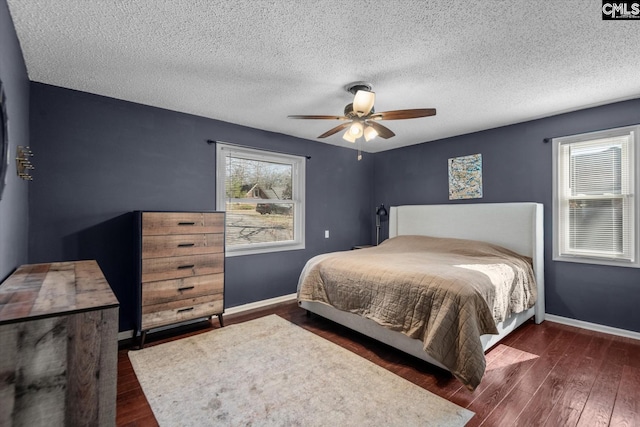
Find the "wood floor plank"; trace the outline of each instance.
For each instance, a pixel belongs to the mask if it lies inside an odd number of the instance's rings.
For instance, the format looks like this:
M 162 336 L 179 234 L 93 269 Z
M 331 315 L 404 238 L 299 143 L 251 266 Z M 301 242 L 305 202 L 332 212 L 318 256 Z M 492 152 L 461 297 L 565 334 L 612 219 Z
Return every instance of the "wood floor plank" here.
M 588 356 L 579 357 L 576 368 L 571 372 L 567 372 L 571 377 L 563 394 L 551 411 L 545 425 L 549 427 L 566 426 L 566 427 L 573 426 L 577 424 L 603 360 L 593 358 Z
M 553 335 L 548 335 L 555 337 L 542 352 L 523 352 L 523 357 L 527 358 L 531 364 L 519 378 L 514 378 L 515 384 L 513 388 L 502 401 L 498 402 L 480 425 L 486 426 L 503 425 L 512 425 L 537 392 L 549 374 L 566 354 L 574 337 L 574 333 L 563 328 L 545 325 L 554 331 Z M 522 335 L 520 340 L 526 340 L 528 336 Z M 531 348 L 529 345 L 524 348 Z
M 618 427 L 630 427 L 640 425 L 640 368 L 633 367 L 628 365 L 623 367 L 622 375 L 611 418 L 610 425 Z
M 524 322 L 518 329 L 526 335 L 532 331 L 537 331 L 542 332 L 543 328 L 539 328 L 532 319 L 531 320 Z M 518 348 L 517 344 L 516 344 L 519 339 L 520 334 L 509 334 L 499 342 L 502 344 Z
M 524 409 L 529 403 L 533 397 L 533 394 L 521 389 L 514 387 L 500 403 L 490 412 L 486 418 L 474 420 L 474 423 L 480 423 L 475 425 L 479 425 L 483 427 L 512 427 L 517 425 L 516 421 Z
M 517 356 L 513 362 L 503 367 L 500 367 L 503 371 L 501 378 L 493 382 L 469 405 L 465 407 L 476 414 L 474 417 L 467 425 L 469 427 L 481 425 L 484 419 L 489 416 L 494 409 L 511 393 L 520 379 L 525 376 L 536 360 L 530 353 L 518 350 L 512 349 L 515 352 L 517 352 Z
M 544 425 L 552 409 L 561 398 L 569 384 L 570 377 L 567 375 L 576 369 L 579 362 L 579 358 L 575 357 L 578 353 L 578 346 L 588 344 L 589 339 L 585 339 L 578 334 L 572 342 L 565 353 L 558 362 L 551 370 L 542 383 L 535 392 L 533 397 L 517 419 L 516 422 L 518 426 L 540 426 Z
M 523 378 L 518 382 L 517 387 L 522 390 L 534 395 L 542 383 L 557 364 L 564 356 L 572 341 L 576 336 L 569 331 L 564 330 L 559 333 L 551 344 L 547 348 L 543 353 L 533 353 L 539 355 L 534 364 L 529 371 L 528 375 Z
M 145 397 L 142 398 L 137 398 L 124 401 L 117 401 L 116 425 L 123 425 L 141 419 L 148 418 L 153 415 L 152 411 Z
M 603 359 L 607 356 L 609 348 L 613 343 L 612 337 L 601 333 L 594 333 L 591 341 L 584 351 L 586 355 L 587 354 L 591 357 L 597 359 Z
M 510 367 L 515 363 L 522 353 L 518 350 L 499 344 L 501 352 L 496 353 L 499 357 L 495 356 L 487 366 L 485 373 L 481 382 L 476 389 L 472 392 L 465 388 L 463 388 L 447 399 L 463 407 L 468 407 L 496 382 L 501 383 L 506 381 L 511 370 Z
M 549 327 L 549 325 L 545 325 L 541 327 L 532 322 L 527 322 L 524 326 L 526 328 L 519 328 L 519 334 L 511 335 L 507 337 L 514 336 L 514 340 L 511 344 L 503 340 L 503 344 L 508 345 L 517 349 L 528 352 L 538 354 L 543 351 L 556 340 L 557 337 L 564 329 L 555 327 Z
M 629 355 L 633 355 L 633 357 L 629 357 L 626 363 L 629 366 L 640 368 L 640 341 L 634 342 L 630 340 L 626 346 L 628 356 Z
M 557 365 L 546 378 L 540 387 L 535 393 L 533 397 L 516 420 L 516 425 L 521 426 L 543 426 L 549 413 L 565 390 L 567 380 L 563 375 L 561 370 L 555 370 L 560 366 L 562 370 L 571 367 L 564 364 L 562 365 Z
M 610 420 L 618 388 L 622 375 L 623 365 L 607 363 L 603 363 L 601 369 L 588 398 L 577 425 L 579 427 L 605 427 L 609 425 Z
M 608 351 L 609 363 L 623 365 L 629 365 L 633 354 L 633 357 L 637 357 L 638 353 L 632 354 L 628 344 L 623 341 L 618 339 L 614 339 L 610 345 L 610 347 Z

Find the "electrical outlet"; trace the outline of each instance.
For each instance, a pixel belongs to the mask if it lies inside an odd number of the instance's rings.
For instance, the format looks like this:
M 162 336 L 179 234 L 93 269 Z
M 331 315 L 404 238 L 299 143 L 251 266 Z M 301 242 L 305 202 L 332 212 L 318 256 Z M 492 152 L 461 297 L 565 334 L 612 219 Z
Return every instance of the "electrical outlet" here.
M 328 239 L 329 237 L 329 230 L 325 230 L 325 238 Z

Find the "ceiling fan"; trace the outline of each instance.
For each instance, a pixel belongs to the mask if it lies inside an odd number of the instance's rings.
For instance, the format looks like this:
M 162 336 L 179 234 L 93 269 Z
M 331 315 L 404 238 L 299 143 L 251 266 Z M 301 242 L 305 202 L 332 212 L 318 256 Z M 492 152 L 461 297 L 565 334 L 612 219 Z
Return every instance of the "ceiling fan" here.
M 376 113 L 374 109 L 375 96 L 371 84 L 364 82 L 356 82 L 348 85 L 344 88 L 354 95 L 354 101 L 345 107 L 343 116 L 327 115 L 289 115 L 288 118 L 301 119 L 342 120 L 347 122 L 339 125 L 322 134 L 317 138 L 325 138 L 348 128 L 342 138 L 353 143 L 363 135 L 368 142 L 378 136 L 385 139 L 392 138 L 396 134 L 388 128 L 377 122 L 381 120 L 401 120 L 432 116 L 436 115 L 436 109 L 432 108 L 397 110 Z

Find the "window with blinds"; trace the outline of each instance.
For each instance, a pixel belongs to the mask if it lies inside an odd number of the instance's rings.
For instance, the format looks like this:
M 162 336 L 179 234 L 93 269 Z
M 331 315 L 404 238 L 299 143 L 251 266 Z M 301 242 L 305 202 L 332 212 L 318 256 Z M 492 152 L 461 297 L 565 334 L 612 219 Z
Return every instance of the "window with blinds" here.
M 636 179 L 636 142 L 638 126 L 554 139 L 554 260 L 560 260 L 619 265 L 638 266 L 637 247 L 637 228 L 636 223 L 637 201 L 635 195 Z

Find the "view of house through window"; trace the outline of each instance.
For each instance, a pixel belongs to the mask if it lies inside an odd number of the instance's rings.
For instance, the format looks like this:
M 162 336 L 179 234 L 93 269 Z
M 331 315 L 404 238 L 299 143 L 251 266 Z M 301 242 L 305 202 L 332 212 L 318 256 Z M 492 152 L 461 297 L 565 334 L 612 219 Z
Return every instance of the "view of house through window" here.
M 554 139 L 554 176 L 556 184 L 554 190 L 554 259 L 596 263 L 606 263 L 637 264 L 636 250 L 637 246 L 636 209 L 637 201 L 635 195 L 636 181 L 636 127 L 618 129 Z
M 227 245 L 251 243 L 293 240 L 293 220 L 294 206 L 291 201 L 292 183 L 292 166 L 287 164 L 281 164 L 228 156 L 226 160 L 227 178 L 226 187 L 227 237 Z
M 304 165 L 303 158 L 222 144 L 218 144 L 217 174 L 218 204 L 217 210 L 226 210 L 226 245 L 229 252 L 255 253 L 298 248 L 304 244 L 302 227 L 304 211 L 303 201 Z

